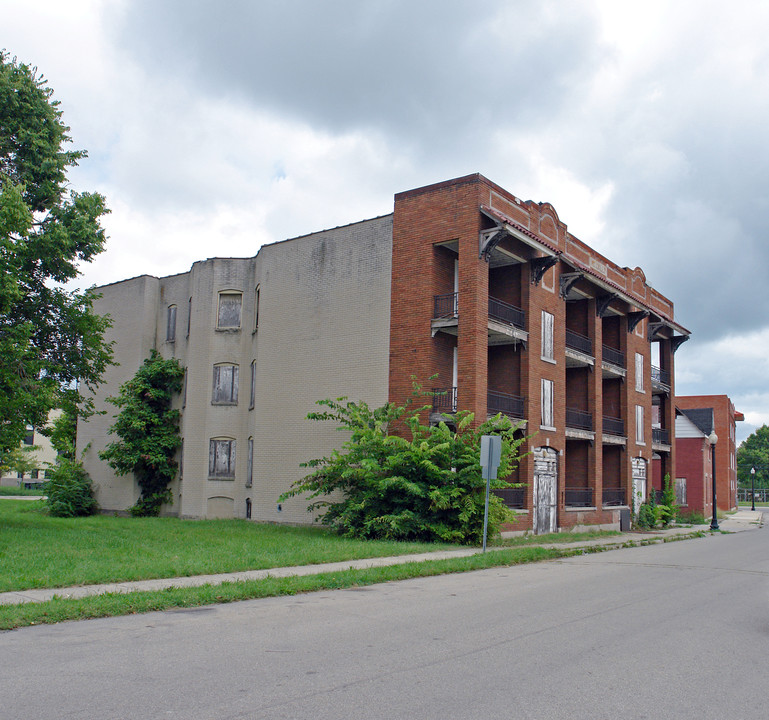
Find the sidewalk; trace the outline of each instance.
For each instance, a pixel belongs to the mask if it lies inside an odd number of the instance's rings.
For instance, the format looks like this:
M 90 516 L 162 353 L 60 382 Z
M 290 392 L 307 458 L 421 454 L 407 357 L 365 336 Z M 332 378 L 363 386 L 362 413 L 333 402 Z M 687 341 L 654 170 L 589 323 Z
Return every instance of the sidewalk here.
M 286 567 L 207 575 L 134 581 L 106 584 L 46 589 L 35 589 L 0 593 L 0 605 L 20 604 L 34 602 L 43 602 L 57 596 L 61 598 L 80 598 L 108 593 L 128 593 L 138 591 L 154 591 L 173 587 L 182 588 L 275 577 L 302 576 L 353 569 L 360 569 L 434 560 L 471 556 L 482 552 L 481 548 L 459 548 L 455 550 L 440 551 L 411 555 L 351 560 L 333 563 Z M 607 549 L 621 548 L 631 543 L 635 545 L 662 542 L 675 537 L 687 538 L 698 532 L 709 530 L 709 524 L 686 527 L 677 527 L 646 532 L 629 532 L 618 535 L 575 543 L 553 543 L 540 545 L 546 548 L 569 548 L 574 549 L 603 547 Z M 719 523 L 723 532 L 739 532 L 762 526 L 763 512 L 741 509 Z M 489 552 L 505 548 L 491 547 Z

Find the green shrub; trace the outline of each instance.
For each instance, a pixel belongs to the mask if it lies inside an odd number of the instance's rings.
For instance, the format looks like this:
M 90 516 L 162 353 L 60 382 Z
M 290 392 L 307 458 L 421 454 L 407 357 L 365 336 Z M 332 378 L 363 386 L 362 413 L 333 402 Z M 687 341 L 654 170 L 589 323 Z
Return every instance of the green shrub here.
M 636 523 L 639 528 L 644 529 L 652 529 L 656 527 L 657 521 L 656 506 L 651 504 L 647 500 L 640 505 L 638 516 Z
M 675 490 L 671 482 L 669 473 L 666 473 L 664 480 L 664 489 L 662 493 L 662 501 L 660 505 L 659 519 L 663 527 L 667 527 L 676 519 L 678 511 L 678 507 L 676 503 Z
M 48 472 L 49 478 L 44 485 L 45 501 L 50 514 L 57 517 L 73 517 L 93 515 L 98 511 L 98 505 L 94 497 L 91 479 L 80 462 L 69 458 L 59 457 L 56 463 L 50 467 Z
M 706 524 L 707 521 L 702 513 L 693 510 L 688 512 L 683 512 L 679 510 L 677 517 L 679 521 L 683 523 L 695 525 L 700 524 Z
M 472 428 L 473 414 L 459 411 L 453 419 L 456 430 L 442 422 L 436 426 L 424 426 L 419 419 L 424 407 L 411 409 L 390 404 L 373 410 L 364 402 L 346 402 L 346 397 L 316 403 L 328 408 L 326 412 L 310 413 L 309 419 L 334 422 L 351 434 L 342 452 L 336 450 L 329 456 L 305 464 L 314 471 L 281 496 L 281 500 L 304 493 L 314 500 L 308 510 L 323 509 L 322 521 L 346 536 L 371 539 L 409 540 L 478 543 L 482 541 L 486 482 L 482 479 L 479 461 L 481 436 L 495 434 L 502 436 L 502 454 L 498 477 L 509 477 L 516 461 L 517 449 L 522 441 L 513 438 L 514 427 L 508 418 L 499 415 L 476 428 Z M 498 496 L 492 495 L 489 500 L 489 534 L 493 536 L 501 523 L 513 516 Z M 497 479 L 491 483 L 492 488 L 512 487 L 509 483 Z
M 162 505 L 173 502 L 169 484 L 176 476 L 178 464 L 175 458 L 181 443 L 178 425 L 181 413 L 171 407 L 175 396 L 179 394 L 183 386 L 184 370 L 176 358 L 164 359 L 153 349 L 133 378 L 121 385 L 118 397 L 108 397 L 108 401 L 121 409 L 108 433 L 116 435 L 121 439 L 111 443 L 98 455 L 112 466 L 118 475 L 134 474 L 141 490 L 141 496 L 130 510 L 133 516 L 158 516 Z

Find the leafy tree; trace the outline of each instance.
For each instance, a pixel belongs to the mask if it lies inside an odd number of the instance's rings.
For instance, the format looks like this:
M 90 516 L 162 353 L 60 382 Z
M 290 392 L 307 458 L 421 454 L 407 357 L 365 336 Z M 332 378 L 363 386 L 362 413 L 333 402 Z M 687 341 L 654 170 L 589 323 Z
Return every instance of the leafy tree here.
M 0 472 L 14 471 L 23 475 L 33 470 L 38 468 L 37 459 L 33 454 L 41 448 L 38 446 L 34 446 L 20 445 L 5 453 L 0 462 Z
M 133 472 L 141 489 L 141 495 L 131 512 L 137 516 L 157 516 L 163 503 L 173 502 L 168 484 L 175 478 L 178 464 L 174 458 L 181 443 L 178 427 L 180 412 L 171 407 L 174 396 L 180 393 L 185 371 L 176 358 L 164 359 L 154 349 L 132 379 L 122 385 L 118 396 L 107 400 L 121 409 L 109 433 L 118 435 L 121 439 L 108 445 L 100 454 L 101 459 L 107 460 L 120 476 Z
M 63 150 L 70 139 L 59 105 L 45 79 L 33 69 L 0 51 L 0 358 L 0 451 L 13 449 L 23 440 L 26 425 L 44 426 L 50 409 L 60 405 L 62 388 L 82 401 L 77 385 L 93 388 L 112 359 L 110 346 L 102 339 L 109 321 L 92 313 L 93 291 L 67 291 L 63 285 L 79 276 L 78 263 L 87 262 L 104 249 L 105 237 L 99 218 L 108 212 L 101 194 L 69 192 L 66 187 L 66 171 L 87 155 L 84 151 Z M 89 413 L 93 406 L 85 401 L 83 411 Z
M 476 428 L 472 427 L 473 415 L 465 412 L 456 413 L 456 431 L 443 422 L 433 427 L 423 425 L 420 420 L 421 408 L 411 409 L 390 404 L 372 410 L 365 402 L 355 403 L 339 398 L 322 400 L 316 403 L 329 409 L 308 414 L 310 420 L 334 422 L 351 434 L 342 452 L 335 450 L 327 457 L 310 461 L 304 465 L 315 470 L 281 496 L 281 500 L 304 493 L 314 500 L 308 510 L 323 510 L 322 522 L 334 527 L 343 535 L 352 537 L 480 543 L 482 539 L 486 480 L 482 480 L 479 462 L 481 437 L 485 434 L 502 435 L 502 456 L 498 474 L 501 479 L 510 475 L 516 461 L 517 449 L 522 441 L 513 438 L 514 427 L 508 418 L 499 415 Z M 499 497 L 491 496 L 489 508 L 489 531 L 492 535 L 510 514 Z M 499 480 L 491 482 L 494 488 L 510 487 L 509 483 Z
M 761 488 L 769 487 L 769 426 L 763 425 L 741 443 L 736 452 L 739 477 L 743 484 L 750 486 L 750 469 L 755 467 L 755 486 Z

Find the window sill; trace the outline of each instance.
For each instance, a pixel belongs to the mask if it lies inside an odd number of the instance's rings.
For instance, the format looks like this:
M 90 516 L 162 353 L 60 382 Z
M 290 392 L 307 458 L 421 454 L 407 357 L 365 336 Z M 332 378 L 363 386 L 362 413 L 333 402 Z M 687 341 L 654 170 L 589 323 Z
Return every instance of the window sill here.
M 542 356 L 539 358 L 543 361 L 553 365 L 557 365 L 557 361 L 553 358 L 551 358 Z
M 546 431 L 557 432 L 557 428 L 553 426 L 540 425 L 540 429 Z
M 225 333 L 238 333 L 241 331 L 241 327 L 224 328 L 220 327 L 216 327 L 214 332 Z
M 231 482 L 235 481 L 235 476 L 227 477 L 213 476 L 209 476 L 208 479 L 210 481 L 222 481 Z

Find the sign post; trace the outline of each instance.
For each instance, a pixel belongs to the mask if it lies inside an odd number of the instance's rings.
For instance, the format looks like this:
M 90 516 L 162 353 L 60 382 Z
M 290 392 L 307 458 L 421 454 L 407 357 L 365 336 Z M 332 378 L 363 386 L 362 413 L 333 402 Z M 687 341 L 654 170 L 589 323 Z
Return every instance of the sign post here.
M 485 510 L 484 515 L 483 540 L 483 552 L 486 553 L 489 505 L 490 485 L 490 479 L 497 479 L 497 472 L 501 459 L 501 437 L 484 435 L 481 439 L 480 463 L 482 470 L 482 478 L 486 480 Z

